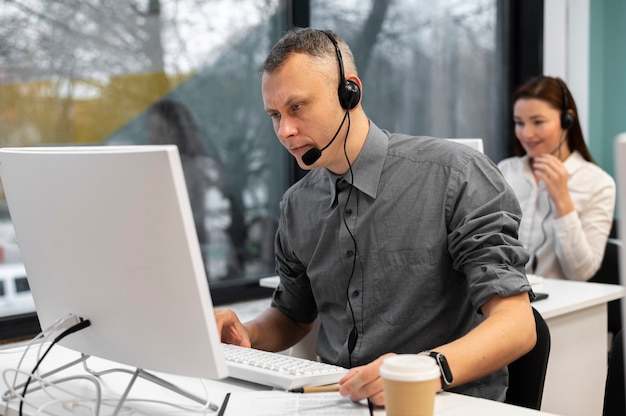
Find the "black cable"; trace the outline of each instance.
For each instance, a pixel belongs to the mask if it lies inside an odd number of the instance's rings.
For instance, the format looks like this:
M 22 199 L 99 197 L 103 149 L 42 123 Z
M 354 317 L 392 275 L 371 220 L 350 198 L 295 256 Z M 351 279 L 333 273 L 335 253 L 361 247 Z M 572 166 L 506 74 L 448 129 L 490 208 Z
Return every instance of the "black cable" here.
M 344 152 L 349 168 L 351 179 L 349 191 L 344 207 L 343 214 L 343 221 L 347 231 L 354 245 L 354 250 L 352 266 L 347 285 L 346 292 L 346 296 L 352 320 L 353 326 L 350 332 L 348 340 L 348 349 L 349 367 L 352 368 L 352 360 L 351 356 L 356 346 L 358 339 L 358 331 L 356 325 L 356 321 L 353 308 L 350 299 L 350 284 L 355 272 L 357 255 L 358 255 L 357 243 L 355 238 L 347 223 L 345 212 L 349 202 L 354 186 L 354 176 L 351 163 L 347 151 L 347 139 L 350 129 L 350 121 L 349 112 L 347 109 L 346 113 L 348 117 L 347 131 L 344 141 Z
M 73 333 L 83 329 L 87 327 L 91 324 L 89 320 L 82 320 L 76 324 L 62 332 L 62 333 L 55 338 L 38 361 L 33 369 L 30 374 L 24 386 L 22 393 L 22 397 L 20 401 L 19 410 L 19 416 L 23 416 L 23 406 L 28 387 L 32 379 L 33 375 L 38 369 L 40 365 L 53 346 L 65 337 Z
M 223 416 L 225 413 L 226 408 L 231 394 L 229 391 L 226 395 L 217 415 L 218 416 Z

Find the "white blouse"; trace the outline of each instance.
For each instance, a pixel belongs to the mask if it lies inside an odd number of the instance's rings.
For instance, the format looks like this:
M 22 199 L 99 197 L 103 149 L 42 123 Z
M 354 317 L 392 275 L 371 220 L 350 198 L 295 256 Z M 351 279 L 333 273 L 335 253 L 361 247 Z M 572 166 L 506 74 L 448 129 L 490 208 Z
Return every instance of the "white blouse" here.
M 583 159 L 579 152 L 574 152 L 565 160 L 564 164 L 569 174 L 568 185 L 571 198 L 575 207 L 574 211 L 558 219 L 554 217 L 555 210 L 544 183 L 535 181 L 527 156 L 509 158 L 501 161 L 498 166 L 518 197 L 523 215 L 520 226 L 519 239 L 529 251 L 530 259 L 526 266 L 527 273 L 539 275 L 543 277 L 585 281 L 591 278 L 601 266 L 606 243 L 613 221 L 616 193 L 615 183 L 613 178 L 596 165 Z

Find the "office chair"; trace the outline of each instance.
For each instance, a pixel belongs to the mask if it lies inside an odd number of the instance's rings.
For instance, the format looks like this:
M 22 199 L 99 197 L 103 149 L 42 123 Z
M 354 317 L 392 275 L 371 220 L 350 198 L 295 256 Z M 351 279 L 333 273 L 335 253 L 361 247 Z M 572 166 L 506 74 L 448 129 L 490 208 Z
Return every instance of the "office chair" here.
M 600 268 L 596 273 L 589 281 L 592 282 L 612 284 L 620 284 L 619 255 L 620 247 L 622 243 L 621 240 L 614 238 L 616 235 L 615 222 L 606 246 L 603 261 Z M 609 302 L 607 307 L 608 319 L 608 332 L 614 336 L 622 328 L 621 305 L 621 300 L 617 299 Z
M 550 334 L 548 326 L 538 311 L 533 308 L 533 313 L 535 318 L 537 337 L 536 345 L 533 349 L 512 363 L 508 365 L 509 375 L 509 385 L 506 396 L 505 402 L 514 405 L 540 410 L 542 399 L 545 379 L 550 351 Z

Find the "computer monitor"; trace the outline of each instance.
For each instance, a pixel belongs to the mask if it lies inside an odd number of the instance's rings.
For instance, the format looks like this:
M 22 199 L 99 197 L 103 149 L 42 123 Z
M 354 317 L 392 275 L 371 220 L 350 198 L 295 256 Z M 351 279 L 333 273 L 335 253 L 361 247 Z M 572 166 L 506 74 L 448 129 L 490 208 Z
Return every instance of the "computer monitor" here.
M 94 146 L 74 147 L 0 148 L 0 175 L 41 327 L 46 328 L 69 314 L 92 321 L 90 326 L 63 339 L 61 344 L 73 350 L 143 369 L 195 377 L 219 379 L 228 375 L 213 311 L 213 307 L 193 220 L 178 150 L 174 145 L 142 146 Z

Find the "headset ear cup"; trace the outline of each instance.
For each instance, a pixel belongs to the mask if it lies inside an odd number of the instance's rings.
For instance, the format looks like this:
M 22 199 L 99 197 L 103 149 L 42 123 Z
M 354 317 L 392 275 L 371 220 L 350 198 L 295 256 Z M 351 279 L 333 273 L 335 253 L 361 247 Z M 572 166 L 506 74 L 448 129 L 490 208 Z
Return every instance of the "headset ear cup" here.
M 566 89 L 565 83 L 560 78 L 556 78 L 556 79 L 560 86 L 562 95 L 562 101 L 561 118 L 560 120 L 562 129 L 567 130 L 571 128 L 575 122 L 575 118 L 573 114 L 569 112 L 569 101 Z
M 561 120 L 561 125 L 562 129 L 566 130 L 570 129 L 573 125 L 575 120 L 573 114 L 567 111 L 562 115 Z
M 359 103 L 361 96 L 361 92 L 359 86 L 355 82 L 350 80 L 346 80 L 339 88 L 338 92 L 339 98 L 340 103 L 343 108 L 349 110 L 354 108 Z

